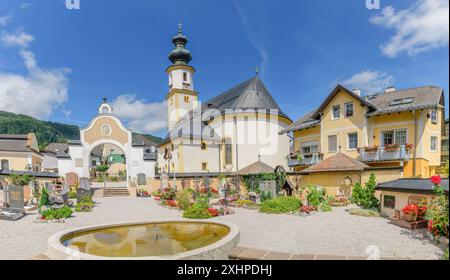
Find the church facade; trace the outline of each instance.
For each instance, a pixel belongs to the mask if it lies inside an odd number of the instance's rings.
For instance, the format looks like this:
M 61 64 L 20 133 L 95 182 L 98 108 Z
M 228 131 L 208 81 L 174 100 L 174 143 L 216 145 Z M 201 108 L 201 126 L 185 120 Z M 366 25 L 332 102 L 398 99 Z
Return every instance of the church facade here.
M 194 82 L 195 69 L 189 64 L 192 59 L 191 54 L 187 48 L 188 38 L 182 34 L 181 25 L 178 32 L 172 41 L 175 47 L 168 57 L 172 64 L 166 70 L 169 82 L 169 91 L 166 97 L 168 109 L 168 134 L 158 147 L 158 165 L 161 172 L 174 173 L 178 176 L 185 175 L 197 175 L 203 173 L 236 173 L 240 170 L 256 162 L 260 161 L 274 168 L 279 165 L 287 168 L 287 156 L 290 150 L 290 138 L 284 134 L 280 135 L 279 132 L 287 128 L 292 122 L 288 115 L 284 114 L 261 80 L 258 75 L 205 102 L 200 101 L 199 94 L 195 91 Z

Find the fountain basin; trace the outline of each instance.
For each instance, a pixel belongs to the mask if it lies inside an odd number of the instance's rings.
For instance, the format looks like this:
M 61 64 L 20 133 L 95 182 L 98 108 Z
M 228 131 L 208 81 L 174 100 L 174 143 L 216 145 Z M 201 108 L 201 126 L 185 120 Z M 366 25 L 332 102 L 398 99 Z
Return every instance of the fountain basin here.
M 160 220 L 158 221 L 117 223 L 71 229 L 56 233 L 48 239 L 48 257 L 53 260 L 62 260 L 66 259 L 77 260 L 206 260 L 226 260 L 230 251 L 239 243 L 239 229 L 231 223 L 190 220 Z

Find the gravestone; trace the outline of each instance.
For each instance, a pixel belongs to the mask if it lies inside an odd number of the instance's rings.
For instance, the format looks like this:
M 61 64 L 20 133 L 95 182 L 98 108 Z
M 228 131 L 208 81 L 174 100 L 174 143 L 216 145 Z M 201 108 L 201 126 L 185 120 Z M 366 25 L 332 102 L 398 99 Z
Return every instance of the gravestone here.
M 77 189 L 77 199 L 78 201 L 85 197 L 89 197 L 90 198 L 92 197 L 92 193 L 91 189 L 90 180 L 87 178 L 80 178 L 80 185 Z
M 9 185 L 8 188 L 8 200 L 7 202 L 10 208 L 15 210 L 24 211 L 24 197 L 23 186 Z
M 277 196 L 276 187 L 276 181 L 263 181 L 259 183 L 260 192 L 263 193 L 263 191 L 266 195 L 269 191 L 271 194 L 272 198 L 274 198 Z
M 66 183 L 69 187 L 73 186 L 78 185 L 79 181 L 79 178 L 77 173 L 72 172 L 65 174 Z
M 51 205 L 60 205 L 64 204 L 64 200 L 62 196 L 63 186 L 58 184 L 54 184 L 56 185 L 52 185 L 52 189 L 49 192 L 49 201 Z
M 69 203 L 69 186 L 66 184 L 64 184 L 63 189 L 61 193 L 61 196 L 63 200 L 64 204 L 68 205 Z
M 139 173 L 137 176 L 137 181 L 138 185 L 145 185 L 147 184 L 146 175 L 142 173 Z

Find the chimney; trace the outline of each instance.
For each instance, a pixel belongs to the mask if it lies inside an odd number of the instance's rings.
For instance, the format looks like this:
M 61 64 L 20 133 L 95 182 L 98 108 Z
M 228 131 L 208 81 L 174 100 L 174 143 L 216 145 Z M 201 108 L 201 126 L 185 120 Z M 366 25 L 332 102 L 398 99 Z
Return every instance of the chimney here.
M 361 97 L 361 90 L 358 88 L 356 88 L 352 90 L 353 93 L 360 97 Z
M 394 86 L 390 86 L 385 89 L 385 93 L 395 92 L 396 90 L 396 88 Z

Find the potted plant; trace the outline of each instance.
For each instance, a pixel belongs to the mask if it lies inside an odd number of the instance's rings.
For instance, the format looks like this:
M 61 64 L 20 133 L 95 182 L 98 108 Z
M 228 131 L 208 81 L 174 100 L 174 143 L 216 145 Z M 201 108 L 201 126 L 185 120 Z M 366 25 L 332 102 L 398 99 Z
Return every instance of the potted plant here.
M 417 221 L 418 217 L 424 215 L 424 214 L 426 211 L 426 207 L 421 205 L 415 204 L 408 204 L 402 209 L 403 215 L 404 213 L 405 220 L 410 222 Z
M 414 146 L 413 144 L 408 144 L 408 142 L 405 146 L 405 150 L 408 152 L 413 151 L 411 150 L 415 147 Z
M 384 146 L 384 150 L 389 152 L 394 151 L 396 151 L 400 149 L 400 145 L 396 144 L 389 144 Z
M 379 145 L 375 145 L 371 146 L 366 146 L 363 148 L 364 152 L 370 153 L 374 153 L 377 152 L 379 147 L 377 146 Z

